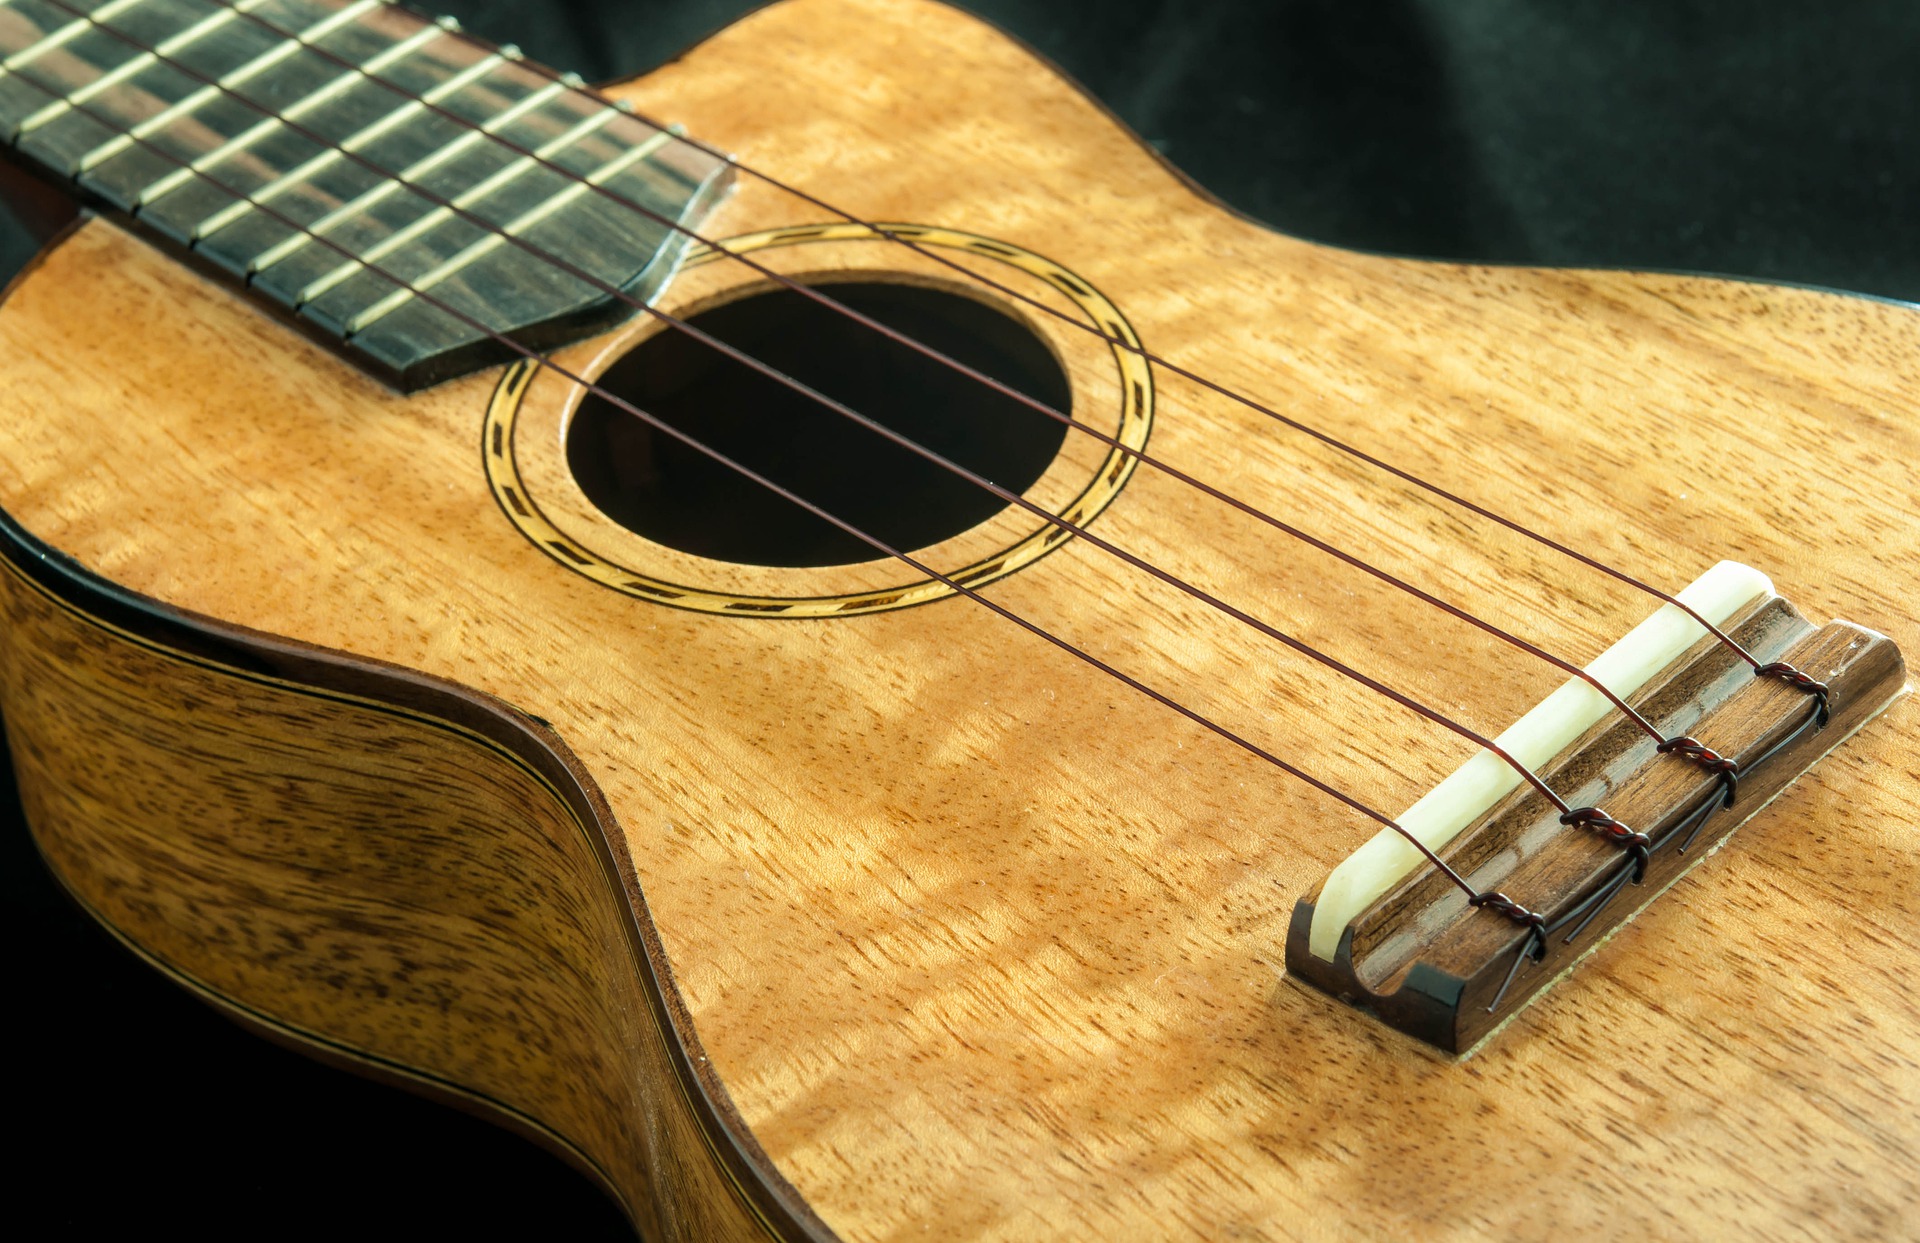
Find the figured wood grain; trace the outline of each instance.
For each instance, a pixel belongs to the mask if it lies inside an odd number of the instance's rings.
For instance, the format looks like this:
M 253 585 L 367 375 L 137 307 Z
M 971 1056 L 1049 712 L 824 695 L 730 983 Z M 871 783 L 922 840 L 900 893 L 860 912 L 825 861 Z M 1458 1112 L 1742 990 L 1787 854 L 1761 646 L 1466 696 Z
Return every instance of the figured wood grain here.
M 728 1185 L 734 1175 L 712 1149 L 727 1139 L 702 1105 L 698 1068 L 674 1065 L 679 1052 L 701 1057 L 663 1001 L 652 930 L 606 863 L 590 796 L 574 800 L 547 774 L 496 740 L 437 714 L 336 688 L 319 687 L 311 666 L 292 679 L 256 666 L 285 654 L 257 648 L 238 666 L 113 623 L 9 562 L 0 562 L 0 688 L 24 807 L 49 864 L 99 921 L 202 997 L 298 1048 L 453 1099 L 553 1147 L 604 1187 L 648 1237 L 767 1238 L 769 1211 Z M 321 673 L 320 680 L 380 684 L 380 672 L 346 666 Z M 812 1222 L 785 1222 L 796 1237 Z
M 114 228 L 96 221 L 52 253 L 0 309 L 7 417 L 0 425 L 0 508 L 95 571 L 174 606 L 467 685 L 550 722 L 603 793 L 705 1055 L 773 1167 L 844 1238 L 1011 1237 L 1898 1237 L 1920 1201 L 1920 1112 L 1910 700 L 1870 723 L 1464 1068 L 1444 1065 L 1280 979 L 1289 908 L 1373 828 L 961 599 L 849 621 L 783 622 L 679 613 L 600 588 L 529 545 L 494 506 L 477 443 L 496 376 L 397 398 Z M 1913 650 L 1919 446 L 1912 375 L 1920 325 L 1911 307 L 1688 277 L 1437 265 L 1336 252 L 1272 234 L 1208 204 L 1038 60 L 972 19 L 919 0 L 796 0 L 764 10 L 620 95 L 868 218 L 923 222 L 1005 239 L 1070 268 L 1118 304 L 1150 348 L 1670 588 L 1727 555 L 1761 568 L 1815 616 L 1855 619 Z M 1645 599 L 1163 373 L 1153 452 L 1579 662 L 1645 614 Z M 991 588 L 994 597 L 1377 805 L 1403 805 L 1459 764 L 1467 747 L 1074 543 Z M 1098 521 L 1102 535 L 1486 731 L 1498 731 L 1561 676 L 1144 469 Z M 712 226 L 719 235 L 821 221 L 818 211 L 747 179 Z M 885 249 L 857 263 L 934 279 Z

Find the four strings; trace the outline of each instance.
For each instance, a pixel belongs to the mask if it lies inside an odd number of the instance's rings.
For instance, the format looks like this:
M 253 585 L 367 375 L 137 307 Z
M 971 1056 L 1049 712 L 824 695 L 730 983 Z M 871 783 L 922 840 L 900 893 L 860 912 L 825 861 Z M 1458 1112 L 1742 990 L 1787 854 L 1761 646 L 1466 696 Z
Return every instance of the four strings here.
M 909 439 L 677 317 L 660 310 L 522 238 L 492 230 L 532 256 L 641 311 L 898 446 L 1053 525 L 1077 535 L 1095 547 L 1152 576 L 1208 606 L 1492 752 L 1510 766 L 1564 814 L 1573 809 L 1543 781 L 1496 742 L 1251 615 L 1106 540 L 1055 515 L 1022 496 Z M 451 200 L 404 180 L 400 181 L 425 200 L 491 230 L 484 220 Z M 1660 741 L 1659 732 L 1594 679 L 1561 660 L 1560 664 L 1590 681 Z M 158 61 L 206 85 L 219 87 L 217 80 L 163 56 Z M 319 144 L 326 140 L 307 127 L 282 119 L 283 127 Z M 342 150 L 347 158 L 385 177 L 390 173 L 359 153 Z M 1397 584 L 1401 581 L 1335 549 L 1342 559 Z M 107 32 L 143 52 L 151 51 L 129 37 L 102 25 Z M 1046 411 L 1070 426 L 1085 426 L 1043 405 Z M 1477 621 L 1464 611 L 1441 604 L 1457 616 Z M 60 0 L 48 1 L 70 12 L 80 13 Z M 396 94 L 411 99 L 389 85 L 380 83 Z M 233 99 L 245 98 L 222 86 Z M 1407 584 L 1404 589 L 1426 596 Z M 1247 512 L 1258 513 L 1242 502 Z
M 1002 381 L 716 241 L 603 183 L 587 182 L 590 191 L 639 214 L 821 306 L 1031 410 L 1093 439 L 1386 583 L 1586 682 L 1651 738 L 1663 740 L 1656 727 L 1586 670 L 1297 528 Z M 661 132 L 774 188 L 947 267 L 974 282 L 1014 298 L 1116 348 L 1123 349 L 1353 457 L 1612 576 L 1632 587 L 1685 611 L 1752 668 L 1761 665 L 1745 648 L 1681 600 L 1444 490 L 1177 365 L 1093 323 L 1082 320 L 1001 283 L 877 224 L 863 219 L 649 118 L 641 117 Z M 470 130 L 478 126 L 434 101 L 419 98 L 369 73 L 363 66 L 305 41 L 302 36 L 234 6 L 233 0 L 213 0 L 250 23 L 293 40 L 324 59 L 381 86 L 396 97 Z M 541 153 L 490 132 L 489 140 L 577 184 L 584 180 Z M 684 332 L 699 332 L 615 289 L 613 295 Z M 520 61 L 522 66 L 555 82 L 565 76 L 538 62 Z M 573 270 L 514 236 L 512 243 L 563 270 Z M 465 40 L 498 52 L 503 49 L 462 31 Z M 766 368 L 757 368 L 790 388 L 798 385 Z M 612 107 L 624 107 L 591 90 L 583 92 Z M 346 152 L 359 163 L 387 175 L 368 161 Z M 412 188 L 437 205 L 444 205 L 422 189 Z M 73 13 L 78 11 L 57 0 L 48 0 Z M 455 208 L 460 215 L 474 220 L 472 213 Z
M 1067 427 L 1077 430 L 1277 529 L 1588 683 L 1655 741 L 1665 741 L 1654 725 L 1586 670 L 1303 531 L 1187 473 L 925 344 L 718 243 L 606 186 L 589 182 L 590 188 L 901 344 Z M 1009 502 L 1024 507 L 1060 527 L 1068 524 L 947 459 L 908 440 L 691 325 L 589 275 L 517 236 L 505 235 L 505 239 L 536 258 L 583 281 L 849 419 Z M 477 125 L 432 102 L 418 98 L 372 75 L 366 68 L 311 44 L 303 37 L 235 7 L 233 13 L 373 82 L 405 102 L 419 105 L 471 130 Z M 1339 665 L 1337 670 L 1506 758 L 1497 747 Z M 396 179 L 430 202 L 491 231 L 491 227 L 475 214 L 404 179 Z M 1201 600 L 1318 660 L 1319 654 L 1202 594 Z M 545 165 L 577 184 L 583 180 L 538 153 L 491 134 L 496 144 Z M 1192 594 L 1194 590 L 1081 530 L 1087 540 Z M 228 87 L 163 56 L 160 62 L 239 99 Z M 280 117 L 282 126 L 324 146 L 328 142 L 307 128 Z M 353 151 L 342 151 L 346 158 L 384 176 L 388 171 Z M 141 44 L 97 22 L 96 26 L 138 49 Z M 48 0 L 71 13 L 80 11 L 57 0 Z M 862 223 L 869 231 L 880 234 L 878 227 Z M 529 63 L 536 72 L 552 72 Z M 1554 800 L 1564 813 L 1568 805 Z
M 1476 890 L 1440 857 L 1387 816 L 1068 641 L 863 530 L 624 399 L 487 326 L 474 317 L 425 292 L 419 291 L 377 264 L 367 267 L 439 310 L 489 337 L 522 360 L 521 364 L 543 368 L 597 396 L 675 440 L 888 556 L 940 583 L 1073 656 L 1365 816 L 1402 835 L 1465 892 L 1479 896 Z M 256 202 L 256 209 L 346 258 L 358 261 L 348 248 L 328 238 L 307 231 L 280 211 Z M 121 136 L 132 132 L 88 104 L 74 104 L 75 110 L 91 117 Z M 186 169 L 189 161 L 160 149 L 149 138 L 137 137 L 133 140 L 169 163 Z M 240 191 L 203 170 L 194 170 L 195 176 L 226 193 L 254 202 Z M 52 94 L 55 90 L 29 74 L 18 75 L 31 84 Z
M 354 255 L 333 241 L 307 229 L 202 170 L 174 157 L 94 109 L 72 105 L 112 129 L 154 150 L 164 158 L 181 165 L 219 189 L 246 201 L 255 209 L 335 251 L 347 259 L 384 277 L 423 302 L 466 323 L 513 352 L 519 354 L 525 361 L 554 371 L 556 374 L 589 390 L 622 410 L 917 572 L 970 598 L 1330 796 L 1379 822 L 1409 840 L 1438 869 L 1467 894 L 1474 905 L 1487 905 L 1510 915 L 1517 910 L 1523 915 L 1531 915 L 1499 895 L 1482 895 L 1443 860 L 1396 822 L 1068 642 L 985 598 L 976 592 L 868 533 L 859 529 L 751 469 L 401 280 L 396 275 Z M 662 322 L 887 439 L 907 451 L 984 488 L 1008 504 L 1018 505 L 1209 606 L 1495 753 L 1566 816 L 1578 814 L 1542 781 L 1492 741 L 1101 538 L 1071 524 L 1034 504 L 751 357 L 686 322 L 645 304 L 642 301 L 596 278 L 523 239 L 503 232 L 450 202 L 404 180 L 401 183 L 437 207 L 453 210 L 484 229 L 522 248 L 535 257 L 641 310 L 653 315 Z M 1057 421 L 1090 434 L 1244 512 L 1575 675 L 1584 678 L 1636 724 L 1663 744 L 1658 730 L 1589 674 L 1550 654 L 1406 583 L 1255 509 L 1253 507 L 1148 456 L 1120 445 L 1106 435 L 838 303 L 729 250 L 726 247 L 710 242 L 676 223 L 609 191 L 607 187 L 586 183 L 628 206 L 680 230 L 719 253 L 726 254 L 796 290 L 817 296 L 820 301 L 953 369 L 1009 394 Z M 274 115 L 215 81 L 112 28 L 94 21 L 86 13 L 58 0 L 47 0 L 62 9 L 87 20 L 95 27 L 134 47 L 137 52 L 153 56 L 155 61 L 224 91 L 264 115 Z M 367 79 L 414 103 L 417 98 L 369 74 L 362 68 L 305 43 L 297 36 L 258 18 L 242 15 L 274 32 L 301 42 L 305 47 L 360 73 Z M 1015 291 L 1003 291 L 1123 347 L 1127 343 L 1115 341 L 1099 329 Z M 1642 588 L 1683 608 L 1757 669 L 1761 666 L 1735 643 L 1695 613 L 1694 610 L 1650 588 Z M 869 229 L 875 236 L 883 236 L 917 251 L 927 253 L 908 240 L 823 204 L 821 207 Z M 288 121 L 278 118 L 281 124 L 311 140 L 331 148 L 333 143 Z M 1003 287 L 958 263 L 931 256 L 994 288 Z M 1451 496 L 1383 463 L 1373 463 L 1451 500 Z M 819 202 L 738 164 L 744 171 L 811 202 Z M 346 153 L 379 175 L 393 178 L 393 173 L 352 153 Z M 1197 377 L 1204 385 L 1251 406 L 1250 399 L 1241 398 Z M 1143 351 L 1137 352 L 1179 374 L 1190 374 Z M 30 84 L 57 96 L 63 91 L 28 77 Z M 1532 533 L 1496 515 L 1486 515 L 1529 536 Z M 501 145 L 539 159 L 537 155 L 502 139 Z M 438 108 L 434 109 L 471 128 L 473 125 Z M 1371 462 L 1363 453 L 1334 444 L 1358 457 Z M 542 159 L 571 180 L 582 180 Z M 1613 571 L 1614 576 L 1635 585 L 1641 585 L 1621 574 Z M 1274 413 L 1272 416 L 1292 426 L 1291 422 Z M 1310 429 L 1301 428 L 1322 439 L 1328 439 Z M 1485 512 L 1461 501 L 1476 512 Z M 1581 554 L 1569 554 L 1588 562 Z

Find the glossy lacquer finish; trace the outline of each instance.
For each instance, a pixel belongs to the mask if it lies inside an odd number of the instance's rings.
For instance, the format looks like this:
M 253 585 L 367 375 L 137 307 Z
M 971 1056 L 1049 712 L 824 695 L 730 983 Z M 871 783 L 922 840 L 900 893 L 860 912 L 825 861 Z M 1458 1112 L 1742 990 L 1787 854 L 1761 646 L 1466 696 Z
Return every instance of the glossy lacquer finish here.
M 554 375 L 495 370 L 402 398 L 109 223 L 90 222 L 50 253 L 0 310 L 9 413 L 0 430 L 0 508 L 36 540 L 84 568 L 9 579 L 4 703 L 30 808 L 54 865 L 101 918 L 228 1005 L 392 1073 L 479 1095 L 603 1173 L 644 1228 L 658 1233 L 1019 1236 L 1898 1235 L 1916 1200 L 1915 799 L 1907 700 L 1871 721 L 1466 1063 L 1445 1060 L 1281 977 L 1293 903 L 1376 827 L 1055 648 L 896 564 L 754 569 L 657 547 L 598 515 L 567 473 L 562 430 L 575 393 Z M 1045 338 L 1073 384 L 1075 415 L 1412 581 L 1582 663 L 1640 620 L 1653 602 L 1160 368 L 1143 370 L 1073 326 L 1106 307 L 1149 349 L 1671 589 L 1728 556 L 1763 569 L 1811 619 L 1848 618 L 1913 649 L 1916 313 L 1824 293 L 1665 276 L 1472 268 L 1351 255 L 1276 236 L 1208 204 L 1072 87 L 972 18 L 916 0 L 796 0 L 769 8 L 617 95 L 867 218 L 937 229 L 928 246 L 1062 312 L 1064 321 L 975 288 Z M 981 566 L 989 597 L 1381 808 L 1403 806 L 1461 762 L 1468 745 L 1073 538 L 1025 555 L 1045 522 L 1018 508 L 917 555 L 942 571 Z M 1111 446 L 1073 434 L 1032 500 L 1491 735 L 1564 676 L 1143 466 L 1109 481 Z M 748 177 L 710 224 L 781 273 L 962 283 L 942 264 L 859 232 Z M 666 301 L 688 311 L 764 282 L 723 259 L 684 272 Z M 88 574 L 200 623 L 114 622 Z M 595 374 L 654 326 L 640 319 L 561 358 Z M 210 629 L 229 635 L 211 667 L 170 656 Z

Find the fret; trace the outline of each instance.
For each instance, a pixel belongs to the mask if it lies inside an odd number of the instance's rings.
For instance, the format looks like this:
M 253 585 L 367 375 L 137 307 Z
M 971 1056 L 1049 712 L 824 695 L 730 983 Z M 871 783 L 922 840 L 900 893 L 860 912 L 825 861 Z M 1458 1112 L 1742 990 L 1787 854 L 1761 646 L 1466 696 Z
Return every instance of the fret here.
M 464 315 L 496 332 L 523 339 L 513 325 L 547 322 L 564 308 L 582 324 L 630 316 L 633 304 L 650 302 L 671 277 L 689 243 L 688 235 L 664 221 L 696 230 L 726 190 L 729 166 L 629 116 L 604 132 L 615 141 L 651 147 L 649 155 L 618 169 L 598 168 L 599 179 L 622 198 L 658 212 L 658 220 L 601 195 L 585 192 L 542 219 L 517 223 L 533 250 L 501 249 L 441 279 L 427 298 L 411 298 L 346 339 L 357 352 L 397 368 L 426 351 L 456 358 L 455 348 L 501 354 L 502 347 L 490 346 L 481 331 L 455 317 Z M 331 302 L 353 287 L 376 279 L 367 275 L 327 298 Z M 585 280 L 555 266 L 561 261 L 585 275 Z M 348 308 L 325 318 L 330 324 L 352 313 Z M 609 295 L 607 288 L 624 290 L 624 299 Z
M 346 69 L 334 79 L 290 105 L 279 114 L 267 116 L 256 125 L 147 186 L 135 199 L 136 211 L 145 208 L 172 191 L 198 178 L 205 169 L 240 153 L 290 121 L 295 121 L 365 82 L 364 74 L 375 72 L 413 53 L 445 32 L 458 29 L 452 19 L 442 19 L 438 25 L 425 27 L 368 61 L 358 69 Z M 388 0 L 362 0 L 361 4 L 340 13 L 339 18 L 384 4 Z M 273 182 L 251 196 L 255 197 L 270 191 Z M 303 42 L 319 36 L 311 30 L 303 38 Z
M 408 189 L 408 184 L 474 147 L 514 120 L 551 101 L 564 92 L 581 86 L 578 78 L 553 82 L 527 96 L 483 125 L 472 129 L 434 153 L 418 161 L 279 244 L 267 250 L 247 264 L 249 274 L 257 274 L 285 260 L 317 237 L 353 217 L 361 214 L 390 195 Z
M 564 190 L 518 216 L 423 275 L 409 282 L 409 288 L 398 288 L 348 322 L 348 335 L 361 333 L 415 297 L 464 272 L 535 225 L 567 207 L 676 139 L 676 131 L 660 131 L 648 140 L 627 150 Z
M 231 90 L 308 47 L 310 42 L 383 5 L 387 0 L 359 0 L 354 4 L 317 23 L 307 31 L 277 44 L 212 82 L 204 84 L 180 100 L 136 125 L 130 130 L 86 152 L 79 160 L 76 171 L 83 173 L 214 100 L 226 97 Z
M 549 158 L 588 136 L 622 114 L 610 107 L 586 118 L 555 139 L 535 150 L 533 155 L 518 158 L 455 197 L 447 205 L 437 206 L 404 228 L 395 232 L 371 248 L 342 263 L 301 291 L 296 304 L 303 305 L 316 299 L 345 280 L 442 224 L 499 190 Z
M 281 175 L 252 193 L 248 200 L 239 200 L 206 218 L 193 230 L 192 241 L 197 245 L 248 215 L 257 203 L 264 203 L 310 180 L 330 165 L 365 147 L 407 121 L 425 112 L 428 108 L 479 80 L 495 69 L 519 59 L 520 51 L 511 45 L 507 45 L 403 106 L 351 135 L 336 147 L 325 151 Z M 248 273 L 259 270 L 248 264 Z
M 8 73 L 46 53 L 57 49 L 81 34 L 93 29 L 95 25 L 139 4 L 145 0 L 111 0 L 106 4 L 87 15 L 74 19 L 36 42 L 0 60 L 0 73 Z
M 243 14 L 261 6 L 267 0 L 235 0 L 231 7 L 224 7 L 147 51 L 139 53 L 108 72 L 27 117 L 14 132 L 13 139 L 17 142 L 28 134 L 93 99 L 107 90 L 156 65 L 207 34 L 219 29 Z M 89 16 L 90 24 L 99 25 L 96 20 Z
M 338 76 L 338 70 L 271 31 L 244 19 L 204 37 L 170 63 L 156 66 L 30 136 L 22 149 L 54 167 L 72 171 L 84 188 L 123 211 L 137 211 L 139 194 L 237 136 L 259 125 L 265 112 Z M 150 223 L 175 241 L 185 241 L 185 226 L 234 200 L 208 183 L 183 181 L 165 210 Z M 206 14 L 211 0 L 159 0 L 142 7 L 148 47 Z M 235 162 L 223 170 L 245 190 L 266 171 L 261 156 L 287 163 L 289 139 L 271 134 L 257 141 L 254 158 Z M 305 17 L 330 15 L 347 2 L 316 5 L 296 0 L 293 10 Z M 293 154 L 305 159 L 319 144 L 295 144 Z M 261 57 L 277 53 L 277 62 L 255 73 Z M 337 33 L 327 39 L 328 47 L 355 40 Z M 265 11 L 279 11 L 288 0 L 270 0 Z M 211 82 L 227 81 L 227 90 L 206 90 Z
M 182 244 L 381 378 L 410 389 L 502 356 L 501 337 L 547 346 L 629 313 L 608 288 L 649 299 L 676 268 L 686 241 L 602 192 L 629 197 L 668 220 L 698 224 L 730 184 L 731 167 L 583 91 L 579 78 L 520 68 L 517 49 L 487 50 L 460 36 L 454 22 L 431 23 L 381 0 L 210 0 L 71 0 L 95 7 L 82 19 L 54 12 L 70 0 L 0 0 L 0 133 L 12 133 L 19 153 L 150 231 Z
M 21 121 L 55 102 L 73 84 L 70 79 L 90 72 L 87 45 L 99 32 L 90 15 L 76 18 L 47 0 L 8 0 L 4 7 L 5 23 L 0 29 L 5 59 L 0 62 L 0 143 L 10 142 Z M 146 0 L 131 3 L 109 0 L 108 8 L 117 13 L 142 6 Z

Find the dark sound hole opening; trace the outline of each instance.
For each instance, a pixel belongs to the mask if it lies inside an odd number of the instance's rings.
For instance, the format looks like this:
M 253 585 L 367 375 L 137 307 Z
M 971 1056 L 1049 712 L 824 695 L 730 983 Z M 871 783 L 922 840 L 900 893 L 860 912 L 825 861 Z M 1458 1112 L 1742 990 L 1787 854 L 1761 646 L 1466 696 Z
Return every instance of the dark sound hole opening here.
M 981 524 L 1007 506 L 996 495 L 670 327 L 623 356 L 599 381 L 601 387 L 764 475 L 854 526 L 903 551 L 927 547 Z M 789 289 L 755 295 L 693 316 L 689 321 L 713 336 L 1014 493 L 1023 492 L 1043 474 L 1063 443 L 1066 426 Z M 881 559 L 885 554 L 590 392 L 576 414 L 566 438 L 569 466 L 589 500 L 621 526 L 664 545 L 708 558 L 769 566 L 829 566 Z M 848 282 L 822 288 L 835 299 L 1062 412 L 1069 410 L 1070 382 L 1045 344 L 1016 320 L 969 298 L 914 285 Z

